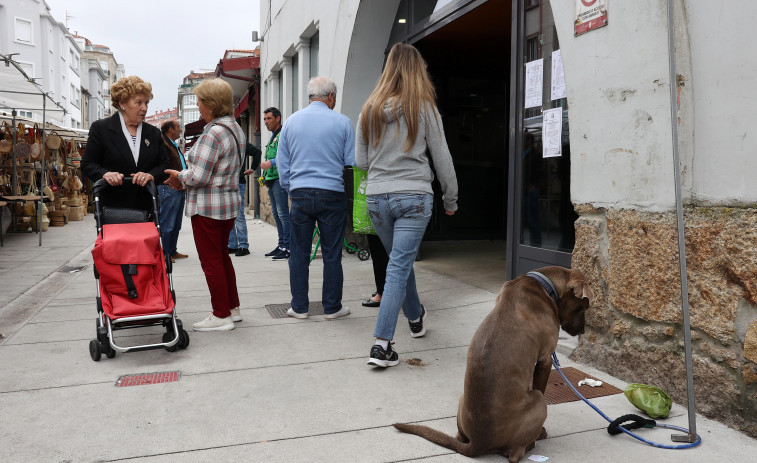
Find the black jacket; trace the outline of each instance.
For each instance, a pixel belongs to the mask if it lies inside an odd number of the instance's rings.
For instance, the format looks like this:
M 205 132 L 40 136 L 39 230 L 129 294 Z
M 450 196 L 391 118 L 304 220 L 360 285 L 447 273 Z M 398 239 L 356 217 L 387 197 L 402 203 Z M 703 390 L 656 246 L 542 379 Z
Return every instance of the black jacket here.
M 142 127 L 138 164 L 135 164 L 131 150 L 122 130 L 119 114 L 115 112 L 113 116 L 95 122 L 91 125 L 85 152 L 81 164 L 82 173 L 93 182 L 101 179 L 106 172 L 117 172 L 130 176 L 140 171 L 151 174 L 155 178 L 156 186 L 161 184 L 168 176 L 163 172 L 170 167 L 167 150 L 163 142 L 160 130 L 149 124 L 143 122 Z M 144 189 L 135 185 L 127 184 L 120 188 L 104 191 L 101 198 L 103 205 L 151 210 L 152 206 L 151 198 L 145 194 Z

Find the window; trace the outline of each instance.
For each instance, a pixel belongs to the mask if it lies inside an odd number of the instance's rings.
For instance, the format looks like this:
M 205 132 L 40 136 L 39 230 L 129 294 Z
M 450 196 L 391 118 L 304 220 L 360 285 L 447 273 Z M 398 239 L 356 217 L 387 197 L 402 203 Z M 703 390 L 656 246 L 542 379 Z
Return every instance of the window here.
M 283 89 L 284 85 L 283 78 L 283 72 L 284 71 L 280 70 L 277 72 L 278 90 L 278 96 L 277 105 L 281 110 L 283 106 Z
M 32 22 L 28 20 L 15 17 L 15 41 L 27 44 L 33 44 L 33 33 Z
M 319 33 L 317 33 L 310 38 L 310 78 L 318 76 L 318 69 L 319 47 Z
M 33 118 L 33 113 L 30 111 L 25 111 L 21 110 L 23 111 L 19 111 L 19 115 L 23 117 L 30 118 L 30 119 Z
M 54 41 L 52 40 L 53 34 L 53 29 L 51 28 L 49 28 L 48 43 L 49 41 L 49 50 L 50 54 L 53 54 L 54 52 L 53 45 L 54 47 Z

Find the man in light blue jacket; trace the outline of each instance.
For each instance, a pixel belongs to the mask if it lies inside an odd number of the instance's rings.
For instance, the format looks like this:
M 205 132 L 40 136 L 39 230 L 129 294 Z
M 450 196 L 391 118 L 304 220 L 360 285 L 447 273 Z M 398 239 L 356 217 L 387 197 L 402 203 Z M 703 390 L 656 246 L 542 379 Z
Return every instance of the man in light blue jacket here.
M 346 214 L 346 201 L 343 176 L 344 167 L 355 165 L 355 133 L 349 118 L 333 111 L 337 96 L 336 84 L 325 76 L 311 79 L 307 87 L 310 104 L 290 117 L 283 126 L 279 139 L 277 163 L 281 187 L 288 191 L 291 201 L 290 224 L 290 284 L 292 300 L 288 315 L 295 318 L 308 318 L 308 288 L 310 253 L 316 221 L 319 227 L 324 269 L 322 300 L 326 319 L 333 319 L 350 314 L 349 309 L 342 306 L 343 278 L 341 246 L 344 238 Z

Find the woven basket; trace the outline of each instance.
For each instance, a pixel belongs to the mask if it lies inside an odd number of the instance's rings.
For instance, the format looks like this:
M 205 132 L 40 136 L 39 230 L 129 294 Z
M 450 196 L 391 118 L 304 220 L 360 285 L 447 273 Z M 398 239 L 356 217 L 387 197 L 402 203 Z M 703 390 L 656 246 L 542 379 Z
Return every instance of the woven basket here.
M 82 206 L 73 206 L 69 208 L 69 217 L 68 217 L 70 221 L 78 221 L 83 220 L 84 214 L 84 207 Z

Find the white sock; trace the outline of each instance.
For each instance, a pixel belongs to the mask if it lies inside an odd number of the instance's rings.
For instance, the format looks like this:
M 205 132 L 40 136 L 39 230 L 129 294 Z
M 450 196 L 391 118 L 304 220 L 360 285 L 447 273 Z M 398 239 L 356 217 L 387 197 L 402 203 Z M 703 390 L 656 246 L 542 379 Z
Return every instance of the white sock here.
M 388 340 L 384 340 L 380 339 L 377 338 L 375 344 L 378 345 L 379 345 L 385 350 L 388 348 L 389 342 Z
M 421 319 L 423 317 L 420 317 L 414 320 L 411 320 L 412 323 L 418 323 Z

